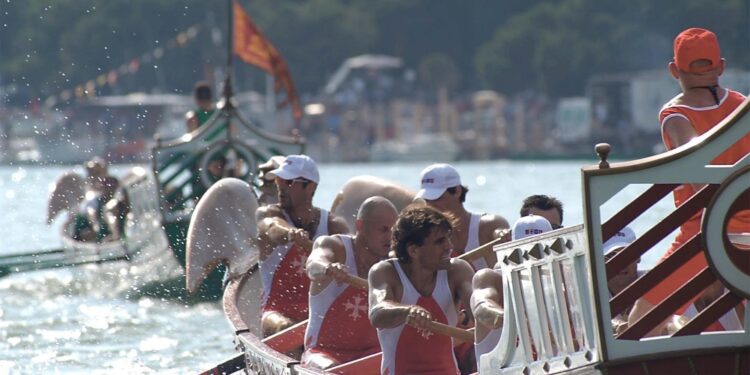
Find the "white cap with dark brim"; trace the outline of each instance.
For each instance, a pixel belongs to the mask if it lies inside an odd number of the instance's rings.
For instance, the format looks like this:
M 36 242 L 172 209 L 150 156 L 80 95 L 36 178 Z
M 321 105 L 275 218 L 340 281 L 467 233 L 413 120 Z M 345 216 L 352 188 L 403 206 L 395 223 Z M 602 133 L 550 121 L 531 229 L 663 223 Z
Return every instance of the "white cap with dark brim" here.
M 278 177 L 284 180 L 292 180 L 298 178 L 303 178 L 316 183 L 319 183 L 319 174 L 317 166 L 313 159 L 305 155 L 288 155 L 284 160 L 280 167 L 277 168 L 266 173 L 271 177 Z
M 424 169 L 421 173 L 421 188 L 415 197 L 427 200 L 435 200 L 441 197 L 447 189 L 461 185 L 461 180 L 460 176 L 455 168 L 448 164 L 433 164 Z

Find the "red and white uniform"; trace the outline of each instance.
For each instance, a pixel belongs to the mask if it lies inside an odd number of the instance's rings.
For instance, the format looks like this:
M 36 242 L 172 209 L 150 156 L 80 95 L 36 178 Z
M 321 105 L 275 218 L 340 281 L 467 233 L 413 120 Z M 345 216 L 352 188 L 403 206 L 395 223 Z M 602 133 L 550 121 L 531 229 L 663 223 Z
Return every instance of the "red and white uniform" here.
M 664 129 L 664 124 L 671 118 L 679 117 L 689 121 L 697 134 L 702 135 L 710 130 L 735 110 L 745 99 L 743 95 L 735 91 L 727 89 L 717 105 L 702 107 L 693 107 L 681 104 L 675 104 L 682 94 L 675 97 L 662 108 L 659 116 L 661 124 L 662 137 L 665 145 L 668 149 L 675 148 Z M 650 291 L 643 296 L 651 304 L 658 304 L 674 291 L 707 266 L 707 262 L 704 253 L 700 252 Z M 661 259 L 665 259 L 669 256 L 683 244 L 700 231 L 701 219 L 703 212 L 700 211 L 680 226 L 680 229 L 672 245 Z M 750 135 L 746 135 L 732 146 L 712 160 L 711 164 L 718 165 L 732 165 L 750 152 Z M 728 223 L 728 233 L 750 232 L 750 211 L 745 210 L 738 213 Z M 689 198 L 696 193 L 691 185 L 682 185 L 674 190 L 675 207 L 679 207 Z M 730 329 L 735 326 L 730 316 L 725 315 L 720 322 L 712 324 L 706 331 Z M 696 309 L 691 304 L 687 304 L 677 311 L 688 316 Z M 727 314 L 734 314 L 732 310 Z
M 308 324 L 305 335 L 305 352 L 302 358 L 303 365 L 307 355 L 317 353 L 322 353 L 342 363 L 379 352 L 380 348 L 376 331 L 369 321 L 368 314 L 368 291 L 342 283 L 331 281 L 322 291 L 314 295 L 310 293 L 309 300 L 310 311 Z M 338 235 L 344 245 L 346 254 L 345 266 L 348 273 L 357 275 L 357 266 L 353 249 L 352 236 L 348 235 Z
M 278 246 L 260 263 L 261 279 L 263 287 L 262 306 L 263 315 L 269 312 L 277 312 L 290 319 L 300 321 L 307 319 L 308 315 L 308 298 L 310 282 L 305 272 L 305 263 L 309 254 L 291 241 Z M 321 208 L 318 228 L 313 236 L 313 240 L 323 235 L 328 235 L 328 212 Z M 284 211 L 284 215 L 288 223 L 293 222 Z
M 428 333 L 424 336 L 414 328 L 404 323 L 396 327 L 384 329 L 376 329 L 382 350 L 381 374 L 385 375 L 418 374 L 440 375 L 449 374 L 459 374 L 456 361 L 453 352 L 452 338 L 444 335 Z M 443 270 L 438 271 L 434 290 L 430 297 L 424 297 L 417 291 L 403 271 L 398 261 L 392 261 L 403 287 L 403 294 L 400 304 L 421 306 L 430 312 L 434 320 L 452 326 L 456 326 L 457 318 L 455 306 L 448 280 L 447 271 Z

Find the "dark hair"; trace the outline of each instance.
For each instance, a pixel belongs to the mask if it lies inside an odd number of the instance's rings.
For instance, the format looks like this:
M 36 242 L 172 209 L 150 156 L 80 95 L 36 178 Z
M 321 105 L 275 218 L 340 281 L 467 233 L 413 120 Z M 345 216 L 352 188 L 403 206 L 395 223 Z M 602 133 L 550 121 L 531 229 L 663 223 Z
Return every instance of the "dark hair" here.
M 460 202 L 463 203 L 465 202 L 467 192 L 469 190 L 467 186 L 461 185 L 460 185 L 462 188 L 462 192 L 460 198 Z M 451 194 L 455 194 L 458 186 L 454 186 L 456 187 L 447 188 L 446 191 L 450 193 Z
M 200 81 L 195 84 L 193 93 L 196 100 L 211 100 L 213 96 L 211 87 L 209 83 L 205 81 Z
M 561 201 L 553 197 L 545 195 L 533 195 L 524 199 L 522 207 L 520 211 L 520 217 L 528 216 L 531 208 L 536 208 L 542 210 L 549 210 L 555 208 L 558 212 L 560 217 L 560 221 L 563 222 L 563 205 Z
M 419 246 L 423 245 L 426 238 L 437 228 L 449 231 L 453 229 L 455 221 L 453 216 L 428 206 L 420 205 L 410 205 L 401 212 L 393 228 L 391 250 L 395 252 L 399 260 L 405 263 L 409 263 L 411 259 L 407 250 L 409 245 L 413 244 Z

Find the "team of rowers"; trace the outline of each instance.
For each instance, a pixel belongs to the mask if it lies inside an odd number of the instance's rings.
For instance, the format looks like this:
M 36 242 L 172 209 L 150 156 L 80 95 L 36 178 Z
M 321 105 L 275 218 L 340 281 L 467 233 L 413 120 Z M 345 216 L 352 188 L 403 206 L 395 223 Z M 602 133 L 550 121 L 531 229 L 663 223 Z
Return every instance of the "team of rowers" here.
M 312 200 L 320 180 L 316 163 L 306 155 L 289 155 L 261 166 L 265 189 L 275 182 L 279 202 L 262 205 L 257 212 L 261 277 L 263 286 L 261 328 L 265 337 L 308 319 L 301 357 L 302 364 L 325 369 L 382 351 L 381 373 L 386 374 L 425 373 L 450 374 L 475 372 L 478 357 L 492 349 L 498 344 L 503 318 L 501 274 L 488 266 L 494 265 L 494 254 L 469 262 L 458 257 L 498 238 L 500 243 L 539 234 L 562 227 L 563 207 L 559 200 L 543 195 L 534 195 L 524 201 L 520 218 L 511 230 L 507 221 L 499 215 L 470 213 L 464 206 L 468 187 L 463 185 L 458 171 L 449 164 L 432 164 L 421 172 L 421 186 L 414 203 L 400 211 L 389 200 L 377 195 L 364 200 L 357 213 L 355 233 L 351 234 L 345 219 L 313 206 Z M 432 321 L 463 328 L 475 327 L 475 344 L 454 344 L 450 337 L 432 333 L 429 328 Z M 368 279 L 369 290 L 364 290 L 348 283 L 352 276 Z M 623 238 L 615 236 L 612 245 L 624 246 Z M 273 201 L 261 194 L 261 200 L 267 203 Z

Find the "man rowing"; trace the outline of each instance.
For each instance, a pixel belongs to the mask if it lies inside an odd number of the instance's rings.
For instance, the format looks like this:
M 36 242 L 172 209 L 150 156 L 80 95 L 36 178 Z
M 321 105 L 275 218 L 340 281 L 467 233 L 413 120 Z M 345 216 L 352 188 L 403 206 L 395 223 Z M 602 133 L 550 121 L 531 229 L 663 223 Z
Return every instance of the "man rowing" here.
M 336 235 L 319 237 L 315 242 L 311 253 L 307 261 L 307 274 L 311 281 L 309 301 L 309 320 L 305 336 L 305 350 L 301 359 L 302 364 L 324 369 L 381 351 L 376 331 L 367 317 L 367 291 L 347 284 L 346 279 L 351 275 L 365 278 L 373 264 L 387 257 L 390 248 L 392 228 L 396 220 L 398 212 L 393 204 L 383 197 L 375 196 L 364 201 L 358 210 L 355 235 Z
M 347 226 L 343 220 L 328 213 L 327 211 L 313 206 L 312 200 L 319 181 L 319 173 L 314 160 L 305 155 L 288 155 L 280 167 L 269 172 L 274 177 L 278 190 L 279 203 L 259 207 L 255 214 L 258 224 L 261 278 L 263 287 L 261 327 L 264 336 L 268 336 L 308 317 L 308 295 L 310 282 L 306 275 L 304 269 L 308 255 L 312 247 L 312 241 L 321 236 L 347 232 Z
M 472 283 L 473 289 L 471 300 L 471 308 L 476 320 L 475 333 L 475 353 L 477 365 L 479 365 L 481 356 L 491 351 L 498 343 L 500 339 L 504 315 L 503 298 L 503 279 L 499 270 L 488 268 L 479 271 L 474 275 Z M 512 230 L 512 240 L 518 240 L 544 233 L 552 230 L 551 224 L 544 217 L 530 214 L 517 220 Z
M 503 217 L 496 215 L 471 213 L 463 206 L 469 189 L 462 184 L 460 176 L 455 168 L 448 164 L 433 164 L 424 169 L 421 173 L 421 188 L 416 196 L 425 200 L 427 204 L 441 211 L 449 213 L 456 218 L 455 226 L 451 232 L 451 242 L 456 247 L 452 256 L 458 256 L 493 240 L 502 234 L 501 229 L 506 229 L 510 226 Z M 478 270 L 493 265 L 488 263 L 481 257 L 472 262 L 473 267 Z M 494 254 L 490 254 L 489 258 L 494 259 Z
M 433 333 L 428 329 L 432 320 L 453 326 L 457 323 L 456 306 L 460 303 L 468 306 L 471 290 L 472 266 L 463 260 L 450 257 L 453 247 L 450 239 L 453 222 L 449 215 L 428 206 L 409 206 L 401 213 L 393 229 L 392 247 L 398 258 L 378 262 L 369 272 L 369 315 L 372 325 L 377 328 L 378 337 L 383 353 L 381 367 L 381 374 L 459 374 L 454 352 L 452 338 Z

